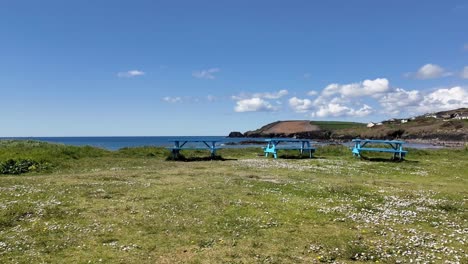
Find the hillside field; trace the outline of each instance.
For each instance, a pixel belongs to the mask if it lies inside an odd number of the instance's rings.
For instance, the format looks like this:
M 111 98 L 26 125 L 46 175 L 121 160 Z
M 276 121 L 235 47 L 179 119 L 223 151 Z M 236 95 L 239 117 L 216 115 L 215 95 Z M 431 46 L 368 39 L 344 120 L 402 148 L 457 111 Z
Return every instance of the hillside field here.
M 337 121 L 312 121 L 310 122 L 312 125 L 316 125 L 320 127 L 320 129 L 325 130 L 330 130 L 330 131 L 342 129 L 357 128 L 366 126 L 366 124 L 362 123 L 353 122 Z

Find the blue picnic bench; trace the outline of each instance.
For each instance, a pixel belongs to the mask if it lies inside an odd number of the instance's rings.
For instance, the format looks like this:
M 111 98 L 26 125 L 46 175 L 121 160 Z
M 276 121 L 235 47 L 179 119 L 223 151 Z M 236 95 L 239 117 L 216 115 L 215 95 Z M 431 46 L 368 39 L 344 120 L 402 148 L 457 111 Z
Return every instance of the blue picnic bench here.
M 361 152 L 365 151 L 370 152 L 376 152 L 393 153 L 393 159 L 397 159 L 402 160 L 408 151 L 403 150 L 403 144 L 406 143 L 402 141 L 390 140 L 382 140 L 360 139 L 353 139 L 352 142 L 354 142 L 354 146 L 352 150 L 353 155 L 357 157 L 361 157 Z M 386 145 L 390 148 L 380 148 L 372 146 L 373 147 L 366 147 L 367 144 L 374 145 L 372 144 L 377 144 Z
M 265 139 L 268 145 L 262 149 L 264 149 L 265 157 L 269 157 L 269 154 L 273 154 L 273 155 L 276 160 L 278 150 L 299 150 L 302 157 L 303 153 L 308 151 L 310 159 L 315 151 L 315 148 L 311 147 L 310 140 L 299 139 L 283 138 L 279 138 L 277 139 Z M 279 145 L 284 142 L 286 144 Z
M 210 158 L 214 158 L 216 154 L 216 150 L 217 150 L 222 148 L 218 146 L 215 144 L 220 141 L 212 140 L 207 140 L 199 139 L 195 140 L 187 139 L 182 139 L 180 140 L 169 140 L 175 144 L 171 147 L 168 147 L 172 154 L 174 159 L 177 159 L 179 155 L 181 150 L 208 150 L 210 153 Z

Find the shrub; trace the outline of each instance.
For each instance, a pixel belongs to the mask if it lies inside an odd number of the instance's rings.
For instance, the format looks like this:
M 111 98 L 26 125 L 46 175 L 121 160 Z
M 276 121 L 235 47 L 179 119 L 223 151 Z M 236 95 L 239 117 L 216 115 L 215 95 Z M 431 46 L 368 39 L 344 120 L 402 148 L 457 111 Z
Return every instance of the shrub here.
M 30 159 L 24 159 L 16 160 L 10 159 L 4 162 L 0 162 L 0 174 L 12 174 L 16 175 L 29 172 L 32 171 L 38 171 L 46 168 L 46 164 L 43 164 Z

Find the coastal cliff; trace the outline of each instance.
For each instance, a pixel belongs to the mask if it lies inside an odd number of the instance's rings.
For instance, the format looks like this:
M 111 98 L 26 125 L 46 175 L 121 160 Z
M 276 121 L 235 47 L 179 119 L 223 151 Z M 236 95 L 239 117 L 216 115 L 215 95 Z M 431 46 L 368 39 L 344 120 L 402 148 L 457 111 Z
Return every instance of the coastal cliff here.
M 361 123 L 349 122 L 323 121 L 295 120 L 289 120 L 285 121 L 277 121 L 266 125 L 256 130 L 248 131 L 243 134 L 244 137 L 254 138 L 259 137 L 288 137 L 301 138 L 322 139 L 327 140 L 331 138 L 333 134 L 333 131 L 345 128 L 361 127 L 365 127 L 365 124 Z
M 376 123 L 368 123 L 368 124 L 352 122 L 322 121 L 296 120 L 278 121 L 265 125 L 258 129 L 237 134 L 237 138 L 241 135 L 252 138 L 259 137 L 283 137 L 308 138 L 318 140 L 345 141 L 354 138 L 389 139 L 404 139 L 410 141 L 428 142 L 432 143 L 443 142 L 458 142 L 462 143 L 468 141 L 468 108 L 461 108 L 453 110 L 427 114 L 406 119 L 391 119 Z

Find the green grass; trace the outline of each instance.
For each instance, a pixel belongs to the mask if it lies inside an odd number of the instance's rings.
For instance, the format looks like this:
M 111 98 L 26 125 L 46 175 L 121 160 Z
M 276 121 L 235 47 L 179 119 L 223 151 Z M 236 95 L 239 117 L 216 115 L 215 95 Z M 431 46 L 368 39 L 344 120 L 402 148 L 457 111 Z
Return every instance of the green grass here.
M 162 148 L 129 148 L 113 152 L 87 147 L 73 147 L 33 142 L 0 142 L 0 160 L 24 158 L 39 160 L 43 159 L 54 166 L 48 171 L 0 176 L 0 263 L 316 263 L 407 262 L 411 259 L 438 263 L 447 260 L 455 262 L 466 263 L 468 154 L 468 149 L 410 150 L 406 161 L 390 162 L 385 155 L 369 161 L 353 158 L 349 149 L 339 146 L 319 147 L 314 159 L 275 159 L 262 157 L 261 148 L 231 149 L 218 151 L 224 160 L 200 160 L 196 158 L 209 156 L 207 152 L 183 152 L 189 162 L 165 161 L 170 152 Z M 291 157 L 293 152 L 279 153 Z
M 353 128 L 365 127 L 367 125 L 363 123 L 352 122 L 336 121 L 311 121 L 311 124 L 319 126 L 322 130 L 327 130 L 331 131 L 335 130 Z

